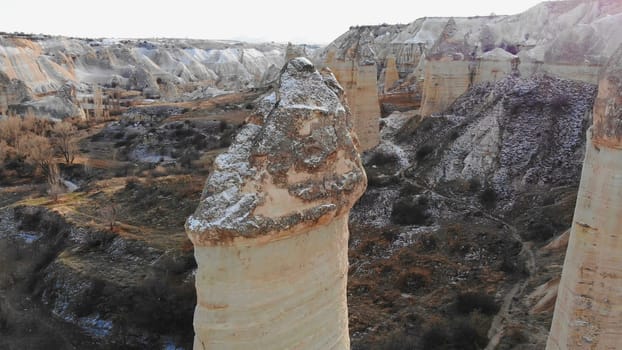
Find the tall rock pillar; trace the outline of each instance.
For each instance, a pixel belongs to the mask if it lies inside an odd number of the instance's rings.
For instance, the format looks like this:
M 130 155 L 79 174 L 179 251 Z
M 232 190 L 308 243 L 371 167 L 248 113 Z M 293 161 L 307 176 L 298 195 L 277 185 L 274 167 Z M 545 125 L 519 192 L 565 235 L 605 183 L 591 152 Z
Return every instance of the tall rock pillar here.
M 343 91 L 330 71 L 318 72 L 306 58 L 295 58 L 287 63 L 281 73 L 278 87 L 261 102 L 257 112 L 240 131 L 230 149 L 216 159 L 214 172 L 208 178 L 198 209 L 186 222 L 186 230 L 195 247 L 197 300 L 194 319 L 195 349 L 349 349 L 348 318 L 346 298 L 348 229 L 348 215 L 352 206 L 365 190 L 366 178 L 351 131 L 350 113 L 343 103 Z
M 341 58 L 337 58 L 335 51 L 328 51 L 325 63 L 334 73 L 338 80 L 344 88 L 353 117 L 353 130 L 357 135 L 360 142 L 360 151 L 366 151 L 378 145 L 380 141 L 379 123 L 381 114 L 378 93 L 377 67 L 374 61 L 368 59 L 361 61 L 357 54 L 355 48 L 348 50 L 348 54 Z
M 563 270 L 547 349 L 619 349 L 622 343 L 622 46 L 610 60 L 602 75 L 594 108 L 594 124 L 588 133 L 587 147 L 572 228 Z

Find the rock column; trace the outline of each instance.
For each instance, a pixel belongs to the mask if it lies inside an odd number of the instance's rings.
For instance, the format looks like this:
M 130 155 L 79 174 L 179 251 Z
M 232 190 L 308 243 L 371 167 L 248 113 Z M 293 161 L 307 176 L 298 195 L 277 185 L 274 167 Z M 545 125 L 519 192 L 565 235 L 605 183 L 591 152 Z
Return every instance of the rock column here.
M 588 133 L 587 147 L 572 228 L 563 270 L 547 349 L 620 349 L 622 337 L 622 46 L 614 55 L 601 76 L 598 94 L 594 108 L 594 124 Z
M 346 298 L 348 230 L 348 215 L 352 206 L 365 190 L 366 178 L 357 150 L 357 141 L 351 133 L 350 113 L 343 102 L 343 91 L 330 71 L 318 72 L 310 61 L 304 58 L 295 58 L 287 63 L 281 73 L 277 89 L 260 102 L 257 113 L 249 118 L 229 149 L 215 160 L 215 169 L 208 179 L 198 209 L 186 222 L 186 230 L 195 247 L 197 302 L 194 319 L 195 349 L 349 349 L 348 318 Z
M 377 70 L 375 62 L 368 60 L 361 60 L 358 56 L 354 49 L 350 49 L 349 54 L 341 58 L 337 58 L 334 51 L 328 51 L 325 63 L 334 73 L 338 80 L 345 88 L 346 94 L 353 116 L 353 130 L 357 134 L 361 144 L 361 151 L 366 151 L 378 145 L 380 141 L 379 124 L 381 112 L 378 96 L 378 89 Z

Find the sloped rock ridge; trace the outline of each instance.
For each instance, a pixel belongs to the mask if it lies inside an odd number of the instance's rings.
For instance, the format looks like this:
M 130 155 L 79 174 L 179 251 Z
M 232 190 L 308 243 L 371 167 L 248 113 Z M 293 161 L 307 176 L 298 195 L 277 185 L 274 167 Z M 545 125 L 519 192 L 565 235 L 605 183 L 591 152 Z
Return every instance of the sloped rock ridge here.
M 453 105 L 441 115 L 427 118 L 413 131 L 407 126 L 398 134 L 398 138 L 407 148 L 413 147 L 410 161 L 414 166 L 407 174 L 436 186 L 453 182 L 475 181 L 493 188 L 498 198 L 512 202 L 516 194 L 530 187 L 566 186 L 575 183 L 579 176 L 583 153 L 584 135 L 591 120 L 590 108 L 596 93 L 596 85 L 544 75 L 538 75 L 530 78 L 508 76 L 496 82 L 486 82 L 475 86 L 469 92 L 457 99 Z

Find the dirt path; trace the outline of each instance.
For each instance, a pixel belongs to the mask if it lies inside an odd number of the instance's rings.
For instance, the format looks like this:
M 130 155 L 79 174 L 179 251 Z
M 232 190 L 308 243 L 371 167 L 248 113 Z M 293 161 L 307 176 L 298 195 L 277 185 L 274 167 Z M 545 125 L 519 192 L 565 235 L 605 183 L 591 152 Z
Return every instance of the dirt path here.
M 512 307 L 513 301 L 518 299 L 523 294 L 531 276 L 536 272 L 536 265 L 535 256 L 531 247 L 531 244 L 523 240 L 519 233 L 517 228 L 503 219 L 489 213 L 480 208 L 465 202 L 459 199 L 448 197 L 432 190 L 429 186 L 424 185 L 408 179 L 402 175 L 402 181 L 424 188 L 431 193 L 445 200 L 465 206 L 472 210 L 480 212 L 484 217 L 497 222 L 509 229 L 512 238 L 521 243 L 521 250 L 519 255 L 525 257 L 528 276 L 516 282 L 505 296 L 498 312 L 493 319 L 487 335 L 489 340 L 485 350 L 492 350 L 497 347 L 504 333 L 506 321 L 509 319 L 509 315 Z
M 515 227 L 506 222 L 501 219 L 492 217 L 495 220 L 502 223 L 508 227 L 514 239 L 520 242 L 522 246 L 520 254 L 521 255 L 526 257 L 526 266 L 528 275 L 524 280 L 516 282 L 504 298 L 499 311 L 492 321 L 488 334 L 489 342 L 485 348 L 485 350 L 491 350 L 496 349 L 504 333 L 505 327 L 505 322 L 509 317 L 513 301 L 523 294 L 531 276 L 535 273 L 536 267 L 535 257 L 530 244 L 522 240 L 522 238 Z

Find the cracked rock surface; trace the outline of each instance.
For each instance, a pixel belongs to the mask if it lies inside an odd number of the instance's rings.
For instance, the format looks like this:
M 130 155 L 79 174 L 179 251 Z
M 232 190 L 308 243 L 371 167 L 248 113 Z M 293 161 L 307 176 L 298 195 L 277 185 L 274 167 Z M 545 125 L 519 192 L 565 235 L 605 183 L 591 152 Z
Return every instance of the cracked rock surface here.
M 329 70 L 318 72 L 310 61 L 298 57 L 287 64 L 281 74 L 278 88 L 262 100 L 258 111 L 241 130 L 229 150 L 216 158 L 214 171 L 208 180 L 198 209 L 187 221 L 187 229 L 195 244 L 206 241 L 217 241 L 238 236 L 247 237 L 290 229 L 298 225 L 307 225 L 326 216 L 338 216 L 349 209 L 364 190 L 366 181 L 356 147 L 357 141 L 350 133 L 350 113 L 343 103 L 343 91 Z

